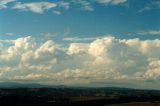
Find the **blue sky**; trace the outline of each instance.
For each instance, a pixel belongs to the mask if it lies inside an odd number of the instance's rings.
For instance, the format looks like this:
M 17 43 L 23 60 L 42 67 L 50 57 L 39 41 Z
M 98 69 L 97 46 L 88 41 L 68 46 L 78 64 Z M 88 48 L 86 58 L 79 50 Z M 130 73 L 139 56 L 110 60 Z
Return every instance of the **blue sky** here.
M 61 84 L 67 85 L 98 86 L 109 86 L 128 87 L 132 87 L 154 89 L 160 89 L 159 83 L 160 79 L 160 4 L 160 0 L 0 0 L 0 76 L 0 81 L 7 81 L 22 82 L 24 83 L 29 82 L 58 85 Z M 134 83 L 138 81 L 139 83 Z
M 159 7 L 159 0 L 125 0 L 119 3 L 113 5 L 112 2 L 108 2 L 100 3 L 101 0 L 76 0 L 59 1 L 53 0 L 48 1 L 40 0 L 26 0 L 28 1 L 22 0 L 17 1 L 13 1 L 6 3 L 7 7 L 1 9 L 0 13 L 1 20 L 0 29 L 0 35 L 4 35 L 7 33 L 14 33 L 21 36 L 28 35 L 38 35 L 42 33 L 54 32 L 55 33 L 65 33 L 67 30 L 69 36 L 76 36 L 80 37 L 93 36 L 100 36 L 104 35 L 111 34 L 120 38 L 133 38 L 137 37 L 146 39 L 155 38 L 158 36 L 148 36 L 149 34 L 144 37 L 137 35 L 138 32 L 145 31 L 159 31 L 160 26 L 159 21 L 160 16 Z M 59 6 L 51 8 L 47 10 L 43 9 L 42 8 L 43 12 L 36 12 L 33 10 L 29 10 L 30 7 L 26 7 L 26 9 L 20 8 L 16 9 L 15 6 L 17 2 L 21 2 L 21 5 L 29 3 L 33 3 L 44 2 L 56 4 L 58 5 L 58 1 L 59 2 L 69 3 L 67 5 L 68 7 L 63 6 Z M 91 8 L 91 10 L 85 9 L 85 5 Z M 145 9 L 148 5 L 149 10 Z

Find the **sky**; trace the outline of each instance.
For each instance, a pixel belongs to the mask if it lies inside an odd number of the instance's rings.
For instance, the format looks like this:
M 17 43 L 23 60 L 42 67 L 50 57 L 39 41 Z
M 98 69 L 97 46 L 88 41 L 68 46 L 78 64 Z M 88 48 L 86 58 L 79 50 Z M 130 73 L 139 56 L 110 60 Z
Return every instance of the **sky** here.
M 98 87 L 102 86 L 125 87 L 148 89 L 160 89 L 160 9 L 160 0 L 0 0 L 0 81 L 3 82 L 37 83 L 43 84 L 77 86 L 89 86 Z

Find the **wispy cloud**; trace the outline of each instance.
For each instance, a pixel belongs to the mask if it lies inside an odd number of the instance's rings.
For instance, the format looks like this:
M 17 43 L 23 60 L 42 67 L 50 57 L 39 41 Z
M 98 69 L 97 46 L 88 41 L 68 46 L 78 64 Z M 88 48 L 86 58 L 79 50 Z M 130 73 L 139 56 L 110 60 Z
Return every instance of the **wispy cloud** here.
M 5 35 L 10 36 L 16 35 L 14 34 L 16 33 L 12 33 L 8 32 L 10 33 L 5 33 Z
M 81 5 L 81 9 L 83 10 L 90 11 L 94 11 L 94 8 L 93 3 L 99 3 L 97 4 L 101 3 L 99 4 L 112 5 L 117 5 L 122 4 L 128 1 L 126 0 L 94 0 L 96 1 L 92 0 L 94 1 L 80 0 L 73 0 L 73 2 Z
M 74 41 L 72 42 L 81 41 L 92 41 L 98 39 L 103 38 L 103 36 L 101 37 L 67 37 L 63 38 L 63 40 L 68 41 Z
M 91 4 L 91 2 L 84 0 L 73 0 L 74 3 L 79 4 L 82 6 L 80 7 L 82 10 L 89 11 L 93 11 L 94 9 L 94 8 Z
M 108 4 L 113 5 L 117 5 L 122 4 L 128 1 L 126 0 L 96 0 L 97 2 L 108 5 Z
M 28 11 L 31 11 L 37 13 L 43 13 L 43 12 L 52 8 L 54 8 L 58 5 L 56 3 L 46 2 L 39 2 L 25 3 L 17 2 L 15 6 L 12 8 L 17 9 Z
M 58 35 L 60 33 L 56 32 L 48 32 L 46 33 L 42 33 L 40 34 L 43 39 L 44 39 L 44 38 L 48 40 L 52 39 Z
M 61 11 L 53 10 L 53 13 L 57 15 L 59 15 L 63 13 Z
M 32 12 L 41 14 L 45 12 L 45 11 L 52 10 L 54 14 L 55 14 L 59 15 L 60 13 L 60 9 L 61 11 L 68 10 L 72 5 L 72 7 L 82 9 L 80 10 L 89 11 L 94 11 L 94 3 L 98 4 L 113 5 L 117 5 L 122 4 L 128 1 L 126 0 L 95 0 L 91 1 L 87 0 L 68 0 L 67 2 L 62 0 L 60 0 L 56 2 L 47 1 L 31 2 L 32 1 L 28 2 L 21 2 L 17 0 L 1 0 L 0 3 L 0 9 L 6 9 L 8 6 L 9 3 L 14 2 L 12 5 L 10 5 L 9 4 L 10 8 L 20 10 L 26 11 L 30 11 Z
M 60 7 L 64 7 L 62 8 L 69 9 L 70 7 L 70 2 L 69 2 L 59 1 L 61 2 L 57 2 L 57 5 Z
M 3 9 L 8 7 L 7 4 L 9 4 L 9 3 L 17 1 L 18 0 L 0 0 L 0 9 Z
M 155 9 L 160 9 L 160 1 L 156 0 L 158 1 L 153 1 L 147 4 L 145 4 L 147 5 L 138 11 L 139 12 L 149 11 Z
M 140 35 L 160 35 L 160 30 L 151 30 L 147 31 L 141 31 L 137 33 Z

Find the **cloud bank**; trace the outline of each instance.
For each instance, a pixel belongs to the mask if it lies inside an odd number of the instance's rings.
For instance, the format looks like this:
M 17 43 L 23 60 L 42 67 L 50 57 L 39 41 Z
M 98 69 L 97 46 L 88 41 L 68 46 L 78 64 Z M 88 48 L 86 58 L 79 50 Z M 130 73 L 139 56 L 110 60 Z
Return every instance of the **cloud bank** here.
M 0 40 L 0 81 L 10 81 L 31 82 L 51 84 L 79 85 L 89 85 L 96 86 L 105 84 L 110 83 L 115 84 L 113 83 L 127 84 L 125 83 L 133 84 L 138 81 L 142 83 L 137 83 L 135 84 L 140 85 L 149 82 L 158 82 L 160 79 L 160 39 L 152 40 L 128 39 L 119 39 L 112 37 L 108 37 L 98 38 L 88 43 L 70 43 L 68 47 L 64 47 L 59 44 L 54 43 L 51 39 L 44 42 L 40 42 L 34 38 L 30 36 L 27 37 L 24 37 L 13 40 Z

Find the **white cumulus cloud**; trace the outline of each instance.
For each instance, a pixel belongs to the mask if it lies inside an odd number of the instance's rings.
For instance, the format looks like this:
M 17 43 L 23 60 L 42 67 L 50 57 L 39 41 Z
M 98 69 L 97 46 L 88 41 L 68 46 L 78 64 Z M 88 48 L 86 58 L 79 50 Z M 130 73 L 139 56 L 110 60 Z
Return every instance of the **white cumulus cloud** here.
M 0 77 L 1 81 L 8 81 L 8 80 L 25 82 L 26 81 L 51 84 L 61 84 L 74 85 L 78 84 L 85 85 L 106 84 L 111 82 L 113 83 L 125 83 L 136 84 L 133 82 L 138 81 L 147 84 L 147 81 L 155 81 L 155 82 L 160 80 L 160 39 L 152 40 L 141 40 L 137 38 L 135 39 L 118 39 L 114 37 L 108 37 L 98 38 L 93 41 L 86 43 L 71 43 L 67 46 L 64 47 L 59 44 L 57 44 L 51 40 L 48 40 L 44 42 L 40 42 L 35 38 L 28 36 L 29 37 L 24 37 L 13 40 L 0 40 Z M 141 84 L 137 84 L 137 86 Z

